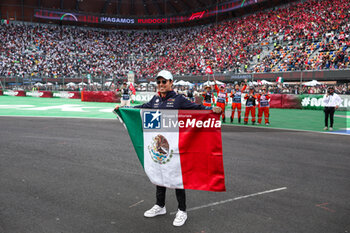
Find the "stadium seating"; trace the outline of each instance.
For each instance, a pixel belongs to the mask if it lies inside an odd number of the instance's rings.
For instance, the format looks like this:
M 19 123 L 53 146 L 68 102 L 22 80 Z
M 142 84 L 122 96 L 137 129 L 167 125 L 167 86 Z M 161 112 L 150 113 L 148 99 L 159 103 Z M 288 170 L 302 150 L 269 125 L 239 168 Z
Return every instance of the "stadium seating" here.
M 158 71 L 165 68 L 171 71 L 176 75 L 200 75 L 205 73 L 206 66 L 210 65 L 215 73 L 238 72 L 265 72 L 303 70 L 336 69 L 349 68 L 350 26 L 349 22 L 350 2 L 341 0 L 311 0 L 289 6 L 285 6 L 275 10 L 268 10 L 225 22 L 193 28 L 175 29 L 163 31 L 121 31 L 74 27 L 65 27 L 41 24 L 37 25 L 10 24 L 0 26 L 0 40 L 6 42 L 0 44 L 0 75 L 5 76 L 37 74 L 47 76 L 59 76 L 72 77 L 90 74 L 94 76 L 125 76 L 131 70 L 135 72 L 139 78 L 151 77 Z

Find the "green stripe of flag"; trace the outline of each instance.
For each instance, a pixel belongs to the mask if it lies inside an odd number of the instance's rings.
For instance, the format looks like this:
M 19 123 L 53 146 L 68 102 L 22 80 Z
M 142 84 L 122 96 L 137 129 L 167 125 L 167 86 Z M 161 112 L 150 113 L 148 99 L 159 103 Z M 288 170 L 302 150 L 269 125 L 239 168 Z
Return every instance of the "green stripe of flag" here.
M 127 109 L 120 108 L 117 112 L 119 116 L 122 119 L 126 126 L 131 139 L 138 157 L 143 167 L 144 167 L 144 145 L 143 136 L 142 121 L 140 113 L 140 109 L 133 109 L 131 108 Z M 128 113 L 125 112 L 127 111 Z

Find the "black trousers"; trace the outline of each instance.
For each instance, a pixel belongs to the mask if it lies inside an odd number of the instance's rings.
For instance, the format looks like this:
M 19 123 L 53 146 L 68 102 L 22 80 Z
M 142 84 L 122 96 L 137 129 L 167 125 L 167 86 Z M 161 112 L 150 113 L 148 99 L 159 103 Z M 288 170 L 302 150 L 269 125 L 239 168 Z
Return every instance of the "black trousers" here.
M 334 119 L 334 117 L 335 107 L 326 107 L 324 108 L 325 116 L 325 126 L 328 127 L 328 116 L 330 119 L 330 127 L 333 127 Z
M 186 211 L 186 199 L 185 190 L 183 189 L 175 189 L 176 196 L 178 203 L 178 209 L 182 211 Z M 160 206 L 160 207 L 164 207 L 165 205 L 166 188 L 161 186 L 156 186 L 156 204 Z

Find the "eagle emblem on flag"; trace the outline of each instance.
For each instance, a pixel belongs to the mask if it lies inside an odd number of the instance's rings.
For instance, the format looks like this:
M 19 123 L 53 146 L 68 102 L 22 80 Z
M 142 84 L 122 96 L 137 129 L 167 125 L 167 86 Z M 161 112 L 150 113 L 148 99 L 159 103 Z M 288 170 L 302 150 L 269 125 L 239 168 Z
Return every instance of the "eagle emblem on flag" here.
M 170 150 L 169 144 L 167 139 L 162 135 L 158 134 L 155 138 L 154 136 L 152 142 L 148 147 L 152 160 L 157 163 L 162 164 L 169 162 L 173 155 L 173 150 Z

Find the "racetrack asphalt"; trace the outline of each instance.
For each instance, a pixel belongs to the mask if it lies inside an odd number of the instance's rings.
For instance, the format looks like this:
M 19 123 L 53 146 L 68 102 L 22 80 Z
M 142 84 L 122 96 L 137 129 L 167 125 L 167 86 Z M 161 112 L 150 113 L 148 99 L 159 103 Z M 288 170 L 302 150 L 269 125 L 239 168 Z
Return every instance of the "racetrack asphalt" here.
M 185 225 L 179 228 L 172 227 L 172 223 L 177 206 L 174 190 L 167 190 L 167 215 L 149 219 L 144 218 L 143 213 L 155 203 L 155 186 L 149 182 L 138 160 L 126 130 L 116 119 L 79 119 L 16 117 L 0 117 L 0 233 L 50 233 L 67 232 L 71 233 L 186 232 L 200 233 L 217 232 L 221 233 L 240 232 L 244 233 L 301 232 L 350 232 L 350 175 L 349 136 L 323 133 L 295 131 L 237 126 L 223 126 L 222 133 L 225 171 L 227 192 L 219 193 L 187 190 L 188 219 Z M 274 192 L 262 192 L 284 188 Z

